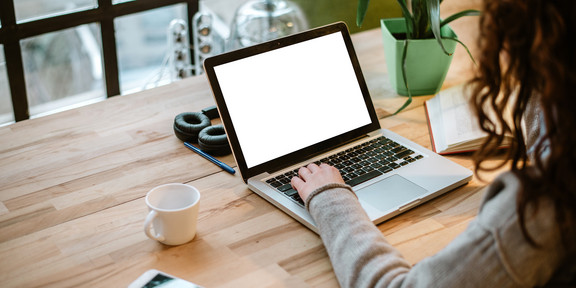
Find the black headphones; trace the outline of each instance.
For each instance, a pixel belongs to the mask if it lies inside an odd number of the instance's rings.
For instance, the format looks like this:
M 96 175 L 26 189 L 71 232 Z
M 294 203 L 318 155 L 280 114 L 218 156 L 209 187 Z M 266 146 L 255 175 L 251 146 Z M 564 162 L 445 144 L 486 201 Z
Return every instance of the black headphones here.
M 215 105 L 202 110 L 202 112 L 185 112 L 177 115 L 174 120 L 174 133 L 181 141 L 192 143 L 198 143 L 201 150 L 214 155 L 225 155 L 231 153 L 231 151 L 223 125 L 217 125 L 211 126 L 211 119 L 219 118 L 218 111 Z

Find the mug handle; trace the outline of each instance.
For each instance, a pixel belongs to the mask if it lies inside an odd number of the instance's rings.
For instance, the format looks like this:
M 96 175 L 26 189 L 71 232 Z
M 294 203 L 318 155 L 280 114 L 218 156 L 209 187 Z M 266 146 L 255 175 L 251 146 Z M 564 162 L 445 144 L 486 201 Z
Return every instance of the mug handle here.
M 158 212 L 154 210 L 151 210 L 147 216 L 144 225 L 144 231 L 147 236 L 151 239 L 156 240 L 161 242 L 165 240 L 164 236 L 160 234 L 154 235 L 151 230 L 152 230 L 152 221 L 158 216 Z

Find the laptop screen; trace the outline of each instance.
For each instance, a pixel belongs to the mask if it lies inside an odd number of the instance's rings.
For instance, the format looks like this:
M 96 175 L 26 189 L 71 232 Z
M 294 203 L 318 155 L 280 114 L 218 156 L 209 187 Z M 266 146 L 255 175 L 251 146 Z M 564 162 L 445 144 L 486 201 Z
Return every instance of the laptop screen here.
M 214 67 L 215 72 L 248 168 L 255 166 L 368 124 L 371 120 L 341 33 L 337 32 L 271 51 L 238 60 Z

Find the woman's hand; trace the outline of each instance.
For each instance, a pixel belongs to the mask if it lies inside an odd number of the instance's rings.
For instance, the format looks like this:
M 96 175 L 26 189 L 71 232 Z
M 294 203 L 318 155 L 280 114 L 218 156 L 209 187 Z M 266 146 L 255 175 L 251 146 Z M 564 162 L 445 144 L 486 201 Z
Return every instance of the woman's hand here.
M 305 167 L 300 168 L 298 172 L 299 176 L 291 178 L 291 184 L 294 189 L 297 190 L 302 200 L 305 202 L 311 192 L 327 184 L 334 183 L 338 183 L 345 184 L 345 183 L 340 174 L 339 170 L 334 167 L 321 162 L 320 166 L 313 163 Z

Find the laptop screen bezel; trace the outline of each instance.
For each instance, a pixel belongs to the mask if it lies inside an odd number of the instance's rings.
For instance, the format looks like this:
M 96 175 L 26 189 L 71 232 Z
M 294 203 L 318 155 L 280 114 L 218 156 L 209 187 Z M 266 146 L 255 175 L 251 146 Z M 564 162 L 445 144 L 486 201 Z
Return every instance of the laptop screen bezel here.
M 325 152 L 335 147 L 349 142 L 354 139 L 360 138 L 373 131 L 381 128 L 363 75 L 346 25 L 343 21 L 332 24 L 252 46 L 217 55 L 204 60 L 204 69 L 212 90 L 213 95 L 235 159 L 244 182 L 250 178 L 265 172 L 272 172 L 302 162 L 311 157 Z M 241 59 L 299 43 L 305 41 L 337 32 L 341 33 L 349 55 L 371 122 L 363 126 L 280 157 L 248 168 L 236 133 L 214 68 L 221 65 Z

